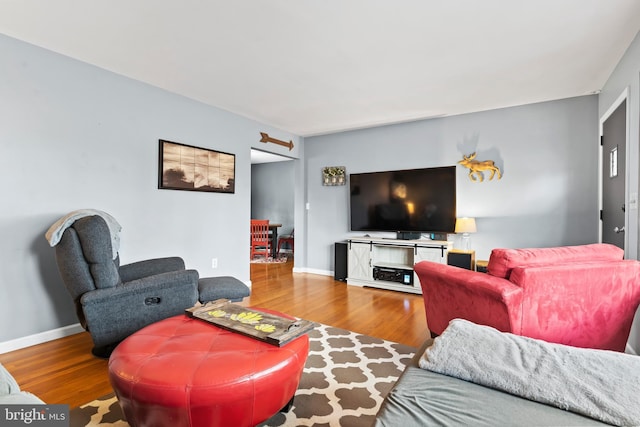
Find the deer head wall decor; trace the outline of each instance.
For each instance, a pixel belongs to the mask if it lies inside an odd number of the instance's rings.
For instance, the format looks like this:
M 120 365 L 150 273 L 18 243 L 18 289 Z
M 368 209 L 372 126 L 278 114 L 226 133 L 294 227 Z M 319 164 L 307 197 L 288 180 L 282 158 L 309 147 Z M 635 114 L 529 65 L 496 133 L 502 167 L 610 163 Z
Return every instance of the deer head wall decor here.
M 490 160 L 486 161 L 480 161 L 474 160 L 476 156 L 475 152 L 468 156 L 463 155 L 463 160 L 458 161 L 458 163 L 465 167 L 469 169 L 469 176 L 472 181 L 477 182 L 482 182 L 484 179 L 483 171 L 490 171 L 490 175 L 489 180 L 492 180 L 497 173 L 497 179 L 501 179 L 501 172 L 499 168 L 495 166 L 494 161 Z

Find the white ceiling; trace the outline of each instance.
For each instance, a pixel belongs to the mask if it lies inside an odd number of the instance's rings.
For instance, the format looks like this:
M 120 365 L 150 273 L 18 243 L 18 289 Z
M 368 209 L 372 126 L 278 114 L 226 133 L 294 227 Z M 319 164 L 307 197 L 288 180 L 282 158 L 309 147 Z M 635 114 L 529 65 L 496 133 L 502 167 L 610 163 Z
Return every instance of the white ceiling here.
M 640 0 L 207 0 L 0 0 L 0 32 L 45 48 L 302 136 L 497 108 L 590 94 L 600 90 L 640 27 Z

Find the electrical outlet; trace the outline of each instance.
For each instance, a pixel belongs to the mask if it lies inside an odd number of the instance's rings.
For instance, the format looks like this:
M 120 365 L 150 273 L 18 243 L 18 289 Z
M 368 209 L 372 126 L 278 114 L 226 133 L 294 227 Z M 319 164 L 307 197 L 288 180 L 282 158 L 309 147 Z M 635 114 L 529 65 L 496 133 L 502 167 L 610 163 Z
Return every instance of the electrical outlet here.
M 218 259 L 216 258 L 212 258 L 211 263 L 211 267 L 214 269 L 218 268 Z

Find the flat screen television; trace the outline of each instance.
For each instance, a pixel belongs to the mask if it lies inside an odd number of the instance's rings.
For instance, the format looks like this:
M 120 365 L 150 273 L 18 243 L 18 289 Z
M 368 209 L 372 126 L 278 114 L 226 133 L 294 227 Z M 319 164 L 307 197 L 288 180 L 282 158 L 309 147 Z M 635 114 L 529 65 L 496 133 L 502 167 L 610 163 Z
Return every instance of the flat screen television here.
M 454 233 L 456 217 L 456 166 L 350 174 L 350 222 L 352 231 L 385 231 L 401 233 Z

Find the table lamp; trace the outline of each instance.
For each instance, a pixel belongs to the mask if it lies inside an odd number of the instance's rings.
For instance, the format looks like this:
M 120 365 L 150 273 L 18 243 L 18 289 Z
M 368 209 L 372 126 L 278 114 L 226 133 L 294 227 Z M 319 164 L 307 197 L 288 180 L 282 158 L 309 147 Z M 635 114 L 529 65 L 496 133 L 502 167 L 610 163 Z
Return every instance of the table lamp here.
M 470 233 L 475 233 L 477 230 L 475 220 L 475 218 L 463 217 L 456 219 L 455 229 L 455 233 L 462 233 L 462 241 L 464 250 L 470 250 Z

